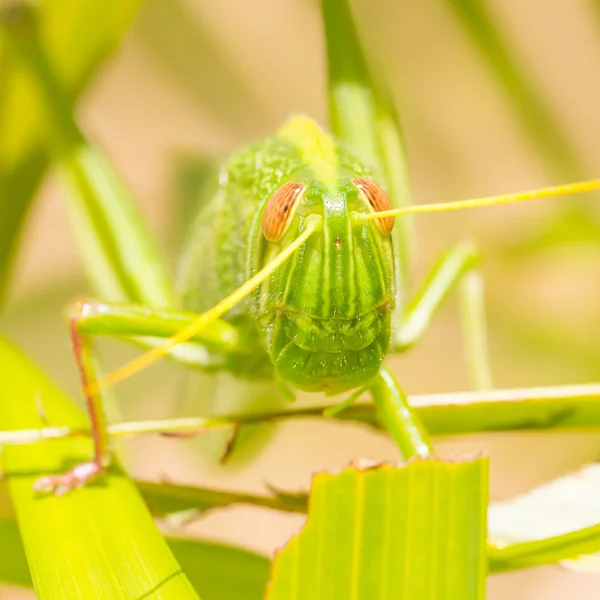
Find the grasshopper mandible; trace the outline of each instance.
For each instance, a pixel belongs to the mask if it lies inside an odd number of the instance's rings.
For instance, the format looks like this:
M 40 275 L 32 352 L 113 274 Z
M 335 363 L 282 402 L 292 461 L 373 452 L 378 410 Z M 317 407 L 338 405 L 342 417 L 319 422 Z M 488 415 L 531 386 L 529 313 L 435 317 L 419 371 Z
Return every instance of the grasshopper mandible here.
M 111 462 L 100 391 L 173 352 L 178 343 L 191 342 L 202 349 L 194 364 L 207 370 L 224 369 L 243 379 L 276 379 L 284 388 L 337 395 L 369 391 L 405 457 L 430 455 L 433 449 L 394 376 L 383 366 L 386 355 L 410 348 L 422 335 L 441 303 L 458 284 L 465 284 L 463 297 L 473 316 L 467 345 L 475 385 L 482 389 L 492 387 L 487 358 L 482 286 L 477 270 L 479 253 L 471 243 L 457 246 L 442 257 L 413 301 L 405 302 L 405 264 L 408 258 L 402 228 L 394 219 L 403 214 L 471 208 L 600 189 L 600 179 L 522 193 L 428 206 L 410 206 L 402 142 L 396 116 L 385 91 L 377 87 L 366 63 L 351 16 L 331 0 L 323 0 L 329 70 L 331 135 L 306 116 L 293 117 L 270 137 L 235 153 L 220 170 L 219 189 L 197 217 L 193 237 L 181 266 L 181 310 L 86 300 L 77 303 L 70 318 L 73 346 L 92 423 L 94 458 L 64 474 L 45 476 L 36 483 L 37 490 L 65 492 L 100 475 Z M 107 377 L 97 381 L 92 364 L 91 338 L 96 334 L 163 339 L 148 352 Z M 46 95 L 57 94 L 55 82 Z M 78 144 L 85 138 L 77 132 Z

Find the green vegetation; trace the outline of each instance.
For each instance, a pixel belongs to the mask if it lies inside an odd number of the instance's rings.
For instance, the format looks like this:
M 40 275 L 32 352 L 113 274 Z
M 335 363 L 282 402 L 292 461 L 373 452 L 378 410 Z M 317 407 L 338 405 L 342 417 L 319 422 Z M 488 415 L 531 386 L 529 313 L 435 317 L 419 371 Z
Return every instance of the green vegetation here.
M 117 457 L 100 476 L 70 488 L 63 480 L 54 492 L 34 489 L 40 477 L 60 474 L 86 460 L 107 461 L 98 390 L 87 388 L 92 421 L 33 359 L 10 339 L 17 309 L 6 310 L 0 351 L 0 584 L 34 589 L 38 598 L 257 600 L 484 599 L 487 575 L 555 563 L 597 571 L 600 567 L 600 512 L 594 505 L 596 469 L 592 465 L 509 501 L 489 501 L 489 458 L 481 452 L 447 456 L 433 436 L 524 430 L 597 429 L 600 424 L 600 384 L 554 385 L 491 390 L 478 249 L 469 241 L 444 254 L 416 295 L 412 287 L 414 223 L 402 216 L 388 238 L 382 220 L 354 220 L 370 234 L 384 232 L 373 245 L 384 259 L 381 278 L 401 290 L 392 316 L 381 326 L 392 353 L 409 351 L 427 330 L 437 310 L 457 287 L 465 319 L 467 362 L 477 391 L 407 396 L 396 381 L 403 369 L 379 366 L 360 379 L 366 360 L 356 362 L 351 398 L 289 402 L 285 376 L 274 381 L 270 336 L 260 337 L 252 291 L 229 320 L 220 318 L 238 304 L 231 302 L 197 323 L 195 311 L 206 311 L 251 276 L 260 278 L 261 268 L 298 237 L 320 248 L 311 228 L 294 228 L 295 207 L 275 243 L 249 249 L 242 269 L 226 251 L 249 240 L 257 210 L 243 194 L 260 194 L 285 167 L 292 172 L 308 156 L 314 179 L 332 174 L 318 162 L 322 155 L 380 183 L 375 200 L 358 185 L 350 201 L 378 210 L 411 206 L 408 159 L 411 142 L 400 129 L 419 132 L 418 106 L 394 95 L 398 88 L 412 89 L 411 79 L 390 82 L 347 0 L 324 0 L 310 15 L 322 21 L 327 65 L 330 129 L 344 150 L 305 118 L 293 121 L 282 134 L 235 156 L 225 173 L 237 187 L 236 215 L 220 214 L 206 196 L 231 193 L 231 188 L 216 186 L 216 157 L 178 156 L 169 242 L 180 250 L 189 238 L 187 268 L 206 289 L 198 306 L 183 305 L 172 281 L 170 264 L 121 174 L 84 128 L 78 102 L 102 62 L 114 52 L 131 25 L 134 29 L 134 49 L 145 49 L 181 96 L 192 102 L 205 101 L 205 113 L 226 132 L 264 139 L 268 112 L 252 84 L 237 77 L 204 14 L 194 15 L 186 4 L 124 0 L 112 6 L 97 0 L 49 0 L 36 7 L 18 3 L 0 12 L 0 294 L 10 300 L 21 235 L 46 173 L 57 174 L 73 234 L 75 250 L 87 275 L 86 288 L 103 303 L 85 305 L 78 327 L 82 348 L 75 351 L 86 376 L 104 372 L 89 345 L 91 336 L 113 336 L 195 370 L 190 388 L 202 389 L 205 405 L 191 417 L 115 419 L 112 392 L 106 397 L 110 422 L 106 434 Z M 338 429 L 351 423 L 398 446 L 386 461 L 365 460 L 354 443 L 352 463 L 315 469 L 310 488 L 290 492 L 262 473 L 263 491 L 242 491 L 232 486 L 177 484 L 165 472 L 163 480 L 129 477 L 130 447 L 122 447 L 121 438 L 160 433 L 193 439 L 205 460 L 216 454 L 244 470 L 270 440 L 274 425 L 307 421 Z M 480 2 L 461 2 L 448 11 L 513 116 L 539 150 L 539 163 L 556 178 L 586 177 L 586 166 L 502 27 Z M 564 364 L 561 373 L 598 381 L 600 351 L 592 336 L 526 322 L 490 293 L 493 332 L 503 331 L 506 354 L 525 362 L 536 351 Z M 574 242 L 595 257 L 598 228 L 592 199 L 579 198 L 548 216 L 537 230 L 494 241 L 501 272 Z M 243 506 L 307 518 L 300 529 L 269 555 L 176 527 Z M 32 294 L 31 306 L 66 302 L 81 285 L 57 280 Z M 143 383 L 143 375 L 123 387 L 140 404 L 163 382 Z M 378 295 L 362 262 L 357 299 Z M 264 289 L 287 282 L 286 264 L 256 283 Z M 164 339 L 193 327 L 179 345 L 163 346 Z M 67 355 L 67 347 L 51 341 L 46 352 Z M 310 346 L 324 331 L 313 329 L 301 339 Z M 426 371 L 435 390 L 437 366 L 428 363 Z M 349 333 L 337 324 L 331 347 Z M 376 312 L 388 310 L 389 298 L 377 298 Z M 305 221 L 319 234 L 324 218 Z M 228 394 L 209 387 L 216 376 Z M 191 223 L 199 209 L 204 216 L 199 228 Z M 407 115 L 396 116 L 396 106 L 405 103 Z M 237 230 L 247 233 L 242 241 L 230 239 Z M 307 450 L 312 440 L 295 441 Z M 233 380 L 232 373 L 255 378 Z M 266 313 L 271 299 L 259 305 Z

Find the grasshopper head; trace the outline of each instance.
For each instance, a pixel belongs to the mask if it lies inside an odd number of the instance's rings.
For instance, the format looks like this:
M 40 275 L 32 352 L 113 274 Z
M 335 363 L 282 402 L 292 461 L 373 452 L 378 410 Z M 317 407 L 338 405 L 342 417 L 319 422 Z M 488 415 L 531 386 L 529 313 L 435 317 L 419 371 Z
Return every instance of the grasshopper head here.
M 342 172 L 327 185 L 315 177 L 298 178 L 282 185 L 268 200 L 262 214 L 262 228 L 265 240 L 264 264 L 295 239 L 304 228 L 308 219 L 320 218 L 320 227 L 282 268 L 278 269 L 258 292 L 256 307 L 266 343 L 278 374 L 294 387 L 311 391 L 342 392 L 362 385 L 376 374 L 389 347 L 391 310 L 394 303 L 393 253 L 390 237 L 393 221 L 356 222 L 355 215 L 391 208 L 389 200 L 381 188 L 369 179 Z

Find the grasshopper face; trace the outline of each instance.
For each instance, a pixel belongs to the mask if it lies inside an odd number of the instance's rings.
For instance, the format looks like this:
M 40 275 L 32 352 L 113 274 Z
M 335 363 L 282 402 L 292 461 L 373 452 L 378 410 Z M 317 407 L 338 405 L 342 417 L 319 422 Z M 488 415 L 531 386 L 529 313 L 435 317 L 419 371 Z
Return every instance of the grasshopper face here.
M 307 220 L 317 214 L 321 221 L 321 226 L 296 253 L 285 267 L 276 272 L 261 290 L 261 322 L 265 342 L 278 375 L 295 388 L 316 392 L 339 393 L 361 386 L 377 373 L 389 347 L 391 313 L 394 295 L 393 258 L 389 231 L 383 230 L 379 222 L 354 223 L 354 215 L 377 209 L 364 191 L 365 180 L 341 167 L 336 167 L 336 176 L 326 180 L 314 178 L 314 172 L 296 174 L 296 179 L 275 192 L 264 210 L 267 217 L 269 209 L 285 221 L 283 234 L 268 217 L 265 236 L 271 237 L 265 255 L 265 259 L 294 240 L 304 228 Z M 273 233 L 279 231 L 279 240 Z

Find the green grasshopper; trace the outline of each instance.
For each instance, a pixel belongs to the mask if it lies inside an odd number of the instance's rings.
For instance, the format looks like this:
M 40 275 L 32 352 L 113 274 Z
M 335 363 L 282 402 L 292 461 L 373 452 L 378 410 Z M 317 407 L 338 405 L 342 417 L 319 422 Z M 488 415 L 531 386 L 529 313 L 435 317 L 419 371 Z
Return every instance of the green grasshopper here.
M 492 387 L 486 351 L 482 285 L 477 269 L 480 254 L 472 243 L 458 245 L 442 257 L 413 301 L 405 301 L 407 250 L 404 227 L 394 219 L 399 215 L 477 207 L 600 189 L 600 179 L 517 194 L 427 206 L 410 207 L 400 128 L 386 93 L 377 86 L 366 64 L 349 10 L 333 0 L 323 0 L 329 68 L 331 135 L 306 116 L 294 116 L 271 136 L 234 154 L 221 168 L 217 193 L 200 209 L 182 265 L 180 309 L 88 300 L 76 303 L 70 320 L 73 346 L 90 415 L 94 444 L 94 457 L 64 474 L 45 476 L 36 483 L 36 490 L 63 492 L 90 481 L 108 468 L 111 458 L 100 391 L 169 354 L 176 358 L 180 343 L 195 349 L 193 364 L 207 371 L 224 370 L 243 380 L 275 380 L 281 388 L 355 397 L 369 391 L 406 458 L 431 456 L 433 449 L 393 374 L 383 364 L 389 353 L 404 352 L 419 340 L 441 303 L 459 283 L 470 318 L 467 345 L 474 384 L 481 389 Z M 143 338 L 153 348 L 107 378 L 96 380 L 90 338 L 102 334 L 128 339 Z M 56 81 L 48 88 L 46 71 L 46 93 L 56 101 Z M 73 123 L 78 152 L 84 140 Z

